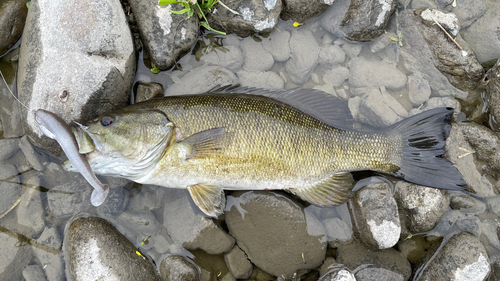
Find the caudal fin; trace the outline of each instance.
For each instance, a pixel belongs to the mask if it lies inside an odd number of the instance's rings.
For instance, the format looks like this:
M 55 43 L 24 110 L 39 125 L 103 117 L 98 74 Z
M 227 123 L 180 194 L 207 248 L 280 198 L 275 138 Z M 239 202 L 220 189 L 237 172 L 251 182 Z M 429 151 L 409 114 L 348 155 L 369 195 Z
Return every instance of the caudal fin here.
M 403 156 L 400 169 L 392 174 L 392 175 L 410 182 L 422 185 L 441 189 L 454 190 L 463 190 L 462 186 L 466 185 L 460 173 L 449 160 L 439 157 L 437 157 L 445 153 L 445 144 L 451 129 L 451 121 L 453 112 L 453 108 L 436 108 L 410 117 L 390 127 L 390 129 L 402 135 L 403 141 Z

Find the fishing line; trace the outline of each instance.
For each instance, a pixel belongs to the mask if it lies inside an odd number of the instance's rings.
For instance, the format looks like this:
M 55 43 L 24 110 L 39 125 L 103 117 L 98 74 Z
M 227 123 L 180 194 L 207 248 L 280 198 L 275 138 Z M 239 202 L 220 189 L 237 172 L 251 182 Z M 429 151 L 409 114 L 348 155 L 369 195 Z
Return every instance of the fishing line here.
M 11 89 L 9 87 L 4 77 L 2 72 L 1 71 L 0 69 L 0 75 L 7 88 L 13 97 L 23 106 L 29 111 L 29 108 L 21 102 L 20 101 L 13 93 Z

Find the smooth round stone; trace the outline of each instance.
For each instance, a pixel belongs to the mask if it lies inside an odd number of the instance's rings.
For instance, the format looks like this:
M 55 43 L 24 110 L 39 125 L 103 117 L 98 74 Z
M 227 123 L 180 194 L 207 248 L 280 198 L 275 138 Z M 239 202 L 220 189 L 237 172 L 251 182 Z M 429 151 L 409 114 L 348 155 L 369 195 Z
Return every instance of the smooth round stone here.
M 164 281 L 195 281 L 200 280 L 200 268 L 191 261 L 189 259 L 182 256 L 174 255 L 169 255 L 163 259 L 160 265 L 160 274 Z

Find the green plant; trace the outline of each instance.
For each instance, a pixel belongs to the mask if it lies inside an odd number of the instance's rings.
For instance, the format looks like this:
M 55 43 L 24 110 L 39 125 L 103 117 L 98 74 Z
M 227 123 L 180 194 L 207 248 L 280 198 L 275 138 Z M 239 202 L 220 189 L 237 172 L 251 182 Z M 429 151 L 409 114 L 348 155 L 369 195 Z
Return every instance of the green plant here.
M 389 39 L 394 42 L 399 42 L 399 44 L 402 48 L 403 44 L 402 46 L 402 42 L 401 31 L 398 35 L 398 37 L 389 36 Z
M 226 33 L 216 30 L 210 27 L 207 20 L 206 16 L 211 10 L 213 6 L 219 2 L 219 0 L 200 0 L 200 2 L 193 0 L 159 0 L 159 5 L 180 4 L 185 8 L 179 11 L 169 10 L 175 14 L 182 14 L 186 13 L 189 19 L 196 11 L 196 13 L 201 21 L 200 20 L 200 25 L 207 29 L 226 36 Z

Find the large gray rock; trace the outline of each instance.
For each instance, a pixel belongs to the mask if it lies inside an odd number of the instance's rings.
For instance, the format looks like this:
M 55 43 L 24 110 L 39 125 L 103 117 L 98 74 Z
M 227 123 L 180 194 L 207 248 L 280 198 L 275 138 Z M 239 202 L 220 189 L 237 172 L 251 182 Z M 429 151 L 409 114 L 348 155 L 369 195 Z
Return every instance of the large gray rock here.
M 275 276 L 290 276 L 298 270 L 315 268 L 322 263 L 327 248 L 325 229 L 313 214 L 309 212 L 304 213 L 303 206 L 299 203 L 292 200 L 287 196 L 281 193 L 277 193 L 261 191 L 250 191 L 248 192 L 237 192 L 227 197 L 227 203 L 225 212 L 226 222 L 231 235 L 236 239 L 236 243 L 245 253 L 251 262 L 265 271 Z
M 173 65 L 178 56 L 182 53 L 189 50 L 196 40 L 199 32 L 199 22 L 198 17 L 194 15 L 187 19 L 185 14 L 176 14 L 169 12 L 172 10 L 176 12 L 185 8 L 179 4 L 159 5 L 157 0 L 130 0 L 129 3 L 136 20 L 142 39 L 143 44 L 155 66 L 161 70 L 166 70 Z
M 217 255 L 228 251 L 234 246 L 234 239 L 214 223 L 212 219 L 205 216 L 199 210 L 192 202 L 189 193 L 185 190 L 169 189 L 166 203 L 163 214 L 164 224 L 171 238 L 179 245 L 189 250 L 201 249 L 210 254 Z
M 391 16 L 394 12 L 399 2 L 395 0 L 386 0 L 382 1 L 376 0 L 351 0 L 350 6 L 341 23 L 342 29 L 345 34 L 345 38 L 352 41 L 363 42 L 370 41 L 378 37 L 383 34 Z
M 446 191 L 414 184 L 402 181 L 399 181 L 396 185 L 396 189 L 395 198 L 398 205 L 399 217 L 401 221 L 402 231 L 402 236 L 408 236 L 409 234 L 422 233 L 433 229 L 447 210 L 450 203 L 450 199 L 448 194 Z
M 198 94 L 206 92 L 218 85 L 238 84 L 238 79 L 233 72 L 225 68 L 218 66 L 205 65 L 194 69 L 190 71 L 181 78 L 180 82 L 170 85 L 165 92 L 165 96 L 175 95 Z
M 481 64 L 489 61 L 498 59 L 500 51 L 500 40 L 497 27 L 500 25 L 500 17 L 498 17 L 498 12 L 500 9 L 500 2 L 496 1 L 473 1 L 476 2 L 484 2 L 486 5 L 485 13 L 468 27 L 468 28 L 461 31 L 464 39 L 474 51 L 478 60 Z
M 482 197 L 495 196 L 492 184 L 477 170 L 474 158 L 474 150 L 466 139 L 461 128 L 462 124 L 453 123 L 451 131 L 446 143 L 447 157 L 459 171 L 467 184 L 466 189 L 470 192 Z
M 494 66 L 493 66 L 485 76 L 483 80 L 486 85 L 486 99 L 488 103 L 489 119 L 491 126 L 494 131 L 499 132 L 500 130 L 500 59 L 498 59 Z
M 275 30 L 276 31 L 272 32 L 268 38 L 263 38 L 262 43 L 263 47 L 272 55 L 275 61 L 283 62 L 287 60 L 290 56 L 290 46 L 289 42 L 290 40 L 291 34 L 288 30 L 283 30 L 279 31 Z
M 19 39 L 21 37 L 25 22 L 28 11 L 26 4 L 28 0 L 8 0 L 6 1 L 2 1 L 0 8 L 0 56 L 7 52 Z
M 225 254 L 224 257 L 226 264 L 232 275 L 236 278 L 241 279 L 249 278 L 252 272 L 253 266 L 244 253 L 238 246 L 234 246 L 232 250 Z
M 159 271 L 163 281 L 196 281 L 200 280 L 200 268 L 193 262 L 187 258 L 182 256 L 171 255 L 167 255 L 161 262 L 159 269 Z
M 64 236 L 64 245 L 63 249 L 66 262 L 66 277 L 70 280 L 161 280 L 158 276 L 155 268 L 138 250 L 129 240 L 119 232 L 107 221 L 101 218 L 93 217 L 80 217 L 70 221 L 66 224 Z
M 340 246 L 337 250 L 337 262 L 342 264 L 352 271 L 363 268 L 375 270 L 375 271 L 362 273 L 362 276 L 376 276 L 373 278 L 359 279 L 356 273 L 356 280 L 388 280 L 384 278 L 376 278 L 382 276 L 397 276 L 400 278 L 394 280 L 408 280 L 411 274 L 411 266 L 407 259 L 398 251 L 392 248 L 375 251 L 366 247 L 360 241 L 354 240 L 351 243 Z
M 463 41 L 460 37 L 456 38 L 463 50 L 460 50 L 435 23 L 434 20 L 440 21 L 442 26 L 451 34 L 457 35 L 458 31 L 458 20 L 453 13 L 446 14 L 437 10 L 425 9 L 419 13 L 422 24 L 415 21 L 420 32 L 427 44 L 433 56 L 434 65 L 449 81 L 452 85 L 463 91 L 468 91 L 477 88 L 477 84 L 482 78 L 484 73 L 484 69 L 478 62 L 472 50 L 467 43 Z
M 458 280 L 481 281 L 485 279 L 490 270 L 489 258 L 485 248 L 481 243 L 477 237 L 472 234 L 466 232 L 462 232 L 451 237 L 442 248 L 438 249 L 430 250 L 422 261 L 422 263 L 414 280 Z
M 285 64 L 286 69 L 290 76 L 291 81 L 298 84 L 304 84 L 309 78 L 319 60 L 320 48 L 312 32 L 306 29 L 302 29 L 292 33 L 290 41 L 291 57 Z
M 388 184 L 377 179 L 373 178 L 368 182 L 366 186 L 356 193 L 349 203 L 351 203 L 355 222 L 362 242 L 369 247 L 375 249 L 386 249 L 395 245 L 399 239 L 401 231 L 397 204 L 393 196 L 390 188 Z
M 202 56 L 201 59 L 209 64 L 217 65 L 228 69 L 235 72 L 240 69 L 244 62 L 244 57 L 241 48 L 238 46 L 231 45 L 227 46 L 223 46 L 221 50 L 214 49 L 210 52 Z
M 44 266 L 45 274 L 49 281 L 61 281 L 65 280 L 64 267 L 64 258 L 63 254 L 61 250 L 62 244 L 62 239 L 59 233 L 59 230 L 55 227 L 46 227 L 40 236 L 36 241 L 40 247 L 34 247 L 33 249 L 38 259 Z
M 1 231 L 0 234 L 0 250 L 2 254 L 0 256 L 0 280 L 23 280 L 21 276 L 23 269 L 30 261 L 33 257 L 32 254 L 32 250 L 28 251 L 29 247 L 28 246 L 20 247 L 16 245 L 19 243 L 16 233 L 8 231 L 9 232 L 5 232 Z
M 398 48 L 400 57 L 407 72 L 411 73 L 418 74 L 424 79 L 428 81 L 433 94 L 442 97 L 457 97 L 465 100 L 467 97 L 467 93 L 456 88 L 447 79 L 435 66 L 435 60 L 432 52 L 425 39 L 421 33 L 419 27 L 423 25 L 419 16 L 414 15 L 414 12 L 410 10 L 403 10 L 399 15 L 398 23 L 402 38 L 404 39 L 403 46 Z
M 327 11 L 321 18 L 320 26 L 331 33 L 336 36 L 340 37 L 344 37 L 340 24 L 343 19 L 345 14 L 348 10 L 350 5 L 350 0 L 337 0 L 333 2 L 331 9 L 330 7 Z
M 112 109 L 124 106 L 128 103 L 130 90 L 135 74 L 136 62 L 132 39 L 120 1 L 85 0 L 76 2 L 60 0 L 39 0 L 31 3 L 21 45 L 17 85 L 19 98 L 29 109 L 23 108 L 24 126 L 34 144 L 56 154 L 62 153 L 59 145 L 54 141 L 42 136 L 35 121 L 33 112 L 40 108 L 53 112 L 63 118 L 66 122 L 88 120 Z
M 336 0 L 314 0 L 310 1 L 294 0 L 283 0 L 283 9 L 280 16 L 284 21 L 291 20 L 295 22 L 304 23 L 311 18 L 320 14 L 327 10 Z
M 381 85 L 387 89 L 392 90 L 398 90 L 404 87 L 407 81 L 406 75 L 401 72 L 393 65 L 380 61 L 367 60 L 363 58 L 351 59 L 350 68 L 349 85 L 354 88 L 361 88 L 366 87 L 378 89 Z
M 263 34 L 270 33 L 278 23 L 278 18 L 282 9 L 282 0 L 265 0 L 261 1 L 255 0 L 250 1 L 238 0 L 227 0 L 222 2 L 228 7 L 240 14 L 235 14 L 231 11 L 227 9 L 219 3 L 215 5 L 208 19 L 211 27 L 217 30 L 226 32 L 227 33 L 234 33 L 242 37 L 246 37 L 254 33 L 261 33 Z

